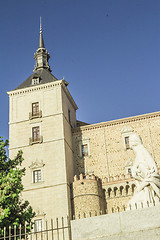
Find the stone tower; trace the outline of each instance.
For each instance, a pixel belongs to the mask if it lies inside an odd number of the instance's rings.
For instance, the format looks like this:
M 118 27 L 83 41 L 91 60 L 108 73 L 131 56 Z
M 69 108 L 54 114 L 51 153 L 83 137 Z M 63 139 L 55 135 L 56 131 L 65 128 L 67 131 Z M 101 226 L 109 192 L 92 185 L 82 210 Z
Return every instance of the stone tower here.
M 106 209 L 105 208 L 104 192 L 102 188 L 102 184 L 100 179 L 94 175 L 89 175 L 83 176 L 83 174 L 80 174 L 79 179 L 78 176 L 74 176 L 73 189 L 72 198 L 73 214 L 75 219 L 80 218 L 99 215 L 104 214 Z
M 23 165 L 26 169 L 26 174 L 23 179 L 24 190 L 22 197 L 28 200 L 36 213 L 35 221 L 37 225 L 37 230 L 41 228 L 45 219 L 64 216 L 71 215 L 70 190 L 70 184 L 73 180 L 73 157 L 71 128 L 76 126 L 76 114 L 77 106 L 74 101 L 67 88 L 68 83 L 64 79 L 58 80 L 51 72 L 48 60 L 50 57 L 46 49 L 44 44 L 41 25 L 40 27 L 40 32 L 39 47 L 34 56 L 36 63 L 33 74 L 19 86 L 15 90 L 8 92 L 10 105 L 9 120 L 9 137 L 10 145 L 9 152 L 10 158 L 13 158 L 16 154 L 18 150 L 22 149 L 24 160 Z

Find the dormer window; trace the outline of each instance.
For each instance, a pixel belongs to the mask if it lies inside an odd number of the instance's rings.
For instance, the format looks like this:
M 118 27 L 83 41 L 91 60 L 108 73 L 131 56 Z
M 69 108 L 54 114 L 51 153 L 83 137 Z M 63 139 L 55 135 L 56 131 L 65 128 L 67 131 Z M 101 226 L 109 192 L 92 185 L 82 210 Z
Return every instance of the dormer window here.
M 33 78 L 32 81 L 32 85 L 36 85 L 40 83 L 40 79 L 38 78 Z

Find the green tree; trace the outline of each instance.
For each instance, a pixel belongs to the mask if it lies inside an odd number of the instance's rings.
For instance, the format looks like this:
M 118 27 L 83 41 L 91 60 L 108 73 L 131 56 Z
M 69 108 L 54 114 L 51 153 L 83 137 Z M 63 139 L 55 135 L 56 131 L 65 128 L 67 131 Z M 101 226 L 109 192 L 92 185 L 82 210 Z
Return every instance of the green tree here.
M 30 224 L 32 219 L 35 215 L 28 201 L 22 201 L 21 196 L 20 196 L 23 189 L 22 180 L 22 178 L 25 174 L 25 168 L 20 167 L 23 161 L 22 152 L 23 151 L 19 151 L 13 160 L 9 159 L 6 152 L 8 145 L 8 139 L 4 142 L 2 138 L 0 138 L 0 228 L 2 229 L 9 226 L 14 225 L 19 226 L 20 224 L 24 226 L 26 221 L 28 227 L 28 231 L 30 228 Z

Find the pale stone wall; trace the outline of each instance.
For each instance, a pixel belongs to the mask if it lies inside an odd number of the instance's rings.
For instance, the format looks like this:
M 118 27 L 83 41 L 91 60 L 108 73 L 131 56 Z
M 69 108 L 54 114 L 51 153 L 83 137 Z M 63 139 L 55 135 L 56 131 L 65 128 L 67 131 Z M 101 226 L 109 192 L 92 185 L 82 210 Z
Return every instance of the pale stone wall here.
M 117 211 L 117 206 L 120 211 L 126 207 L 127 203 L 133 194 L 132 185 L 133 179 L 130 179 L 129 175 L 127 176 L 128 180 L 123 180 L 123 176 L 128 174 L 128 165 L 132 162 L 134 162 L 135 157 L 133 151 L 129 149 L 127 151 L 124 146 L 124 139 L 121 132 L 126 127 L 132 128 L 134 132 L 138 133 L 141 137 L 144 145 L 154 158 L 159 168 L 160 166 L 160 136 L 159 132 L 160 128 L 160 112 L 152 113 L 113 121 L 84 126 L 73 129 L 73 133 L 74 159 L 74 169 L 76 176 L 82 173 L 86 175 L 91 172 L 100 178 L 104 184 L 103 185 L 103 189 L 105 190 L 107 209 L 108 212 Z M 90 155 L 82 157 L 80 150 L 80 146 L 84 142 L 88 142 L 89 154 Z M 108 191 L 109 185 L 112 190 L 110 198 L 108 196 Z M 117 178 L 121 178 L 122 184 L 113 180 Z M 123 195 L 120 194 L 120 187 L 123 187 Z M 114 191 L 117 187 L 117 194 L 115 197 Z M 109 183 L 105 184 L 106 178 Z M 126 188 L 128 184 L 128 189 L 126 194 Z
M 129 201 L 133 195 L 135 191 L 136 187 L 135 182 L 133 178 L 131 178 L 127 175 L 128 176 L 123 176 L 123 178 L 119 179 L 111 178 L 110 180 L 103 183 L 103 188 L 105 191 L 105 198 L 107 206 L 107 213 L 118 212 L 124 211 L 127 207 L 127 205 Z
M 71 127 L 68 121 L 68 108 L 71 112 L 71 122 L 75 127 L 76 121 L 76 112 L 77 106 L 69 93 L 62 79 L 55 82 L 31 87 L 29 88 L 12 91 L 8 93 L 10 98 L 10 112 L 9 133 L 10 147 L 9 152 L 10 158 L 13 158 L 16 154 L 18 150 L 22 149 L 24 160 L 22 167 L 26 167 L 26 174 L 23 179 L 24 190 L 22 196 L 23 198 L 28 200 L 36 213 L 36 217 L 44 220 L 68 215 L 71 216 L 70 188 L 70 184 L 73 179 L 73 155 L 71 131 Z M 29 143 L 29 139 L 32 135 L 32 128 L 37 126 L 40 126 L 40 134 L 43 138 L 42 142 L 30 145 Z M 32 103 L 39 102 L 40 108 L 42 112 L 42 117 L 29 120 L 29 114 L 32 110 Z M 40 182 L 33 183 L 33 170 L 41 170 L 42 178 Z
M 72 240 L 89 240 L 93 239 L 100 240 L 133 240 L 137 239 L 142 240 L 159 240 L 160 232 L 160 206 L 152 207 L 143 209 L 139 209 L 126 212 L 116 213 L 110 214 L 94 217 L 80 219 L 71 221 Z
M 85 174 L 88 170 L 92 171 L 97 176 L 103 179 L 106 177 L 114 176 L 128 173 L 125 167 L 129 161 L 134 161 L 135 156 L 132 150 L 125 150 L 123 144 L 121 131 L 125 126 L 129 126 L 133 128 L 134 132 L 138 133 L 141 137 L 144 145 L 147 149 L 154 157 L 159 167 L 160 167 L 160 161 L 159 157 L 160 149 L 160 136 L 159 132 L 160 128 L 160 112 L 143 115 L 108 122 L 89 125 L 73 129 L 74 156 L 75 170 L 75 174 L 79 175 L 81 173 Z M 82 158 L 80 157 L 79 146 L 79 142 L 84 138 L 88 138 L 89 140 L 90 155 Z

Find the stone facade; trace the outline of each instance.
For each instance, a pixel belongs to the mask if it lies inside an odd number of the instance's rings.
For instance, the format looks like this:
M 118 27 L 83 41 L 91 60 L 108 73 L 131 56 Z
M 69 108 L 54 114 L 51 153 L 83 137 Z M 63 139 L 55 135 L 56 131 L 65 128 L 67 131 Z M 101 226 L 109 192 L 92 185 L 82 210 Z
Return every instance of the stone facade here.
M 41 30 L 40 37 L 42 43 L 36 53 L 42 58 L 36 58 L 36 67 L 33 74 L 16 89 L 8 93 L 10 101 L 9 124 L 9 143 L 10 141 L 9 154 L 10 158 L 14 157 L 18 150 L 22 149 L 24 160 L 23 165 L 26 169 L 26 174 L 23 179 L 24 190 L 22 196 L 23 198 L 28 200 L 36 213 L 35 221 L 44 221 L 47 219 L 65 216 L 80 218 L 107 213 L 119 212 L 125 210 L 128 202 L 133 194 L 135 189 L 135 181 L 132 177 L 131 169 L 135 157 L 133 151 L 128 148 L 128 138 L 133 132 L 138 133 L 141 137 L 144 145 L 151 154 L 160 169 L 160 112 L 153 113 L 90 125 L 76 120 L 76 114 L 77 106 L 67 88 L 68 83 L 64 79 L 59 80 L 51 74 L 46 51 L 44 46 Z
M 129 173 L 135 157 L 133 151 L 129 149 L 126 149 L 125 142 L 125 138 L 134 131 L 140 135 L 145 146 L 154 158 L 159 168 L 160 168 L 160 161 L 159 157 L 160 151 L 160 137 L 159 133 L 160 123 L 160 112 L 147 114 L 101 123 L 83 126 L 72 129 L 72 134 L 74 150 L 74 173 L 78 176 L 81 172 L 85 175 L 92 173 L 101 179 L 103 184 L 102 186 L 105 192 L 105 202 L 107 207 L 106 211 L 110 213 L 111 212 L 118 211 L 117 206 L 120 211 L 124 208 L 126 208 L 127 203 L 133 194 L 135 186 L 134 180 Z M 80 146 L 87 143 L 89 151 L 87 156 L 82 156 Z
M 53 217 L 71 216 L 70 191 L 70 184 L 72 183 L 74 174 L 73 171 L 72 147 L 71 126 L 76 124 L 76 117 L 75 112 L 77 107 L 67 89 L 63 80 L 59 80 L 52 83 L 50 83 L 23 89 L 8 92 L 10 99 L 10 112 L 9 127 L 10 143 L 9 152 L 10 158 L 13 158 L 16 154 L 18 150 L 22 149 L 24 160 L 23 165 L 26 169 L 26 173 L 23 180 L 24 189 L 22 197 L 29 200 L 29 201 L 37 215 L 35 219 L 49 219 Z M 32 111 L 32 104 L 39 102 L 39 110 L 43 113 L 30 119 L 30 114 Z M 38 138 L 34 141 L 29 140 L 33 137 L 33 128 L 39 127 Z M 70 110 L 71 118 L 69 123 L 68 114 L 68 109 Z

